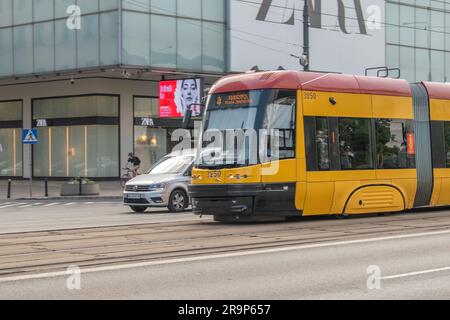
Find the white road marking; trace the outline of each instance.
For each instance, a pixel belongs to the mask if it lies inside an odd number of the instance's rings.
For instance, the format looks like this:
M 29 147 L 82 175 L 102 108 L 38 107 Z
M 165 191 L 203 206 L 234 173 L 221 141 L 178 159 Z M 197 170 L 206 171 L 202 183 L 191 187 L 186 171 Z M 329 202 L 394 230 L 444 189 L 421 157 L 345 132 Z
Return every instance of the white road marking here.
M 9 205 L 3 206 L 1 206 L 0 209 L 8 208 L 22 205 L 27 204 L 25 203 L 14 203 Z
M 445 268 L 433 269 L 420 271 L 407 273 L 389 276 L 383 277 L 380 278 L 383 280 L 388 280 L 402 278 L 420 275 L 428 274 L 446 271 L 450 271 L 450 267 L 443 267 Z
M 260 249 L 220 254 L 214 254 L 202 256 L 153 261 L 147 262 L 126 264 L 85 269 L 81 269 L 82 274 L 130 269 L 171 264 L 202 261 L 226 258 L 274 253 L 285 252 L 318 248 L 333 247 L 357 244 L 372 243 L 382 241 L 407 239 L 412 238 L 431 236 L 450 234 L 450 229 L 423 233 L 410 234 L 393 236 L 374 238 L 323 243 L 267 249 Z M 59 272 L 45 273 L 38 274 L 0 278 L 0 283 L 36 279 L 51 278 L 67 276 L 68 274 L 64 271 Z
M 38 206 L 43 205 L 43 203 L 34 203 L 33 206 Z
M 26 204 L 28 205 L 22 205 L 18 207 L 20 208 L 26 208 L 34 206 L 31 204 Z
M 94 204 L 94 202 L 85 202 L 84 205 L 90 205 Z
M 57 203 L 51 203 L 43 206 L 46 207 L 50 207 L 60 204 L 59 202 L 55 202 Z
M 72 203 L 67 203 L 63 205 L 65 206 L 69 206 L 77 204 L 74 202 L 70 202 Z

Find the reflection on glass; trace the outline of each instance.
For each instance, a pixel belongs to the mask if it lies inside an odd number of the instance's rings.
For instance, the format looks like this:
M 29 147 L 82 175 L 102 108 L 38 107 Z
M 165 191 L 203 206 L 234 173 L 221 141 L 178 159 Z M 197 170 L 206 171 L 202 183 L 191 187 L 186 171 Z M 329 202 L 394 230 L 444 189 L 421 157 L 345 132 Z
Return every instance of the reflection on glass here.
M 450 168 L 450 122 L 446 122 L 444 123 L 445 137 L 445 142 L 446 150 L 445 148 L 446 158 L 446 162 L 447 168 Z
M 284 159 L 293 158 L 295 155 L 294 146 L 295 124 L 295 115 L 296 93 L 292 91 L 279 91 L 273 101 L 267 105 L 265 119 L 263 125 L 263 129 L 267 129 L 269 133 L 274 129 L 279 138 L 279 158 Z
M 366 119 L 339 119 L 340 156 L 342 169 L 372 169 L 373 167 L 372 154 L 370 146 L 370 120 Z
M 413 134 L 413 128 L 412 121 L 385 119 L 379 119 L 376 124 L 377 142 L 377 156 L 378 168 L 383 169 L 415 168 L 415 154 L 408 154 L 408 141 L 407 134 Z
M 150 168 L 158 161 L 162 158 L 167 155 L 168 151 L 167 138 L 167 129 L 151 128 L 144 127 L 140 126 L 135 126 L 135 131 L 134 146 L 135 154 L 142 160 L 141 167 L 144 171 Z
M 191 156 L 187 156 L 183 157 L 165 157 L 149 170 L 145 174 L 178 174 L 183 173 L 192 163 L 195 157 Z
M 119 171 L 118 148 L 118 127 L 113 125 L 91 125 L 89 126 L 74 126 L 39 128 L 40 143 L 34 149 L 34 175 L 40 177 L 74 177 L 78 176 L 87 177 L 116 177 Z
M 328 122 L 326 118 L 316 118 L 316 140 L 318 160 L 318 164 L 319 170 L 330 170 L 329 145 L 329 135 Z
M 8 128 L 6 129 L 0 129 L 0 176 L 22 176 L 22 153 L 21 128 Z
M 112 96 L 84 96 L 78 97 L 56 98 L 33 100 L 33 119 L 47 119 L 51 125 L 54 118 L 60 124 L 39 129 L 40 143 L 34 147 L 34 175 L 40 177 L 73 177 L 77 176 L 90 177 L 117 177 L 119 173 L 119 126 L 114 124 L 118 117 L 118 97 Z
M 5 127 L 0 129 L 0 176 L 22 176 L 22 128 L 10 128 L 12 122 L 14 126 L 20 127 L 22 119 L 22 101 L 12 101 L 10 102 L 0 102 L 0 122 L 5 122 Z M 15 121 L 18 123 L 14 125 Z

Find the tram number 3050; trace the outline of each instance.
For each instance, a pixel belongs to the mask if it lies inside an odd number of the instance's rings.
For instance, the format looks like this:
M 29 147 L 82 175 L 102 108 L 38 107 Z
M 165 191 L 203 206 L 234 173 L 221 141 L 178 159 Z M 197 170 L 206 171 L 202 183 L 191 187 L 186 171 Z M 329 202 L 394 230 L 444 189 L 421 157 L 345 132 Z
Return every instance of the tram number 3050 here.
M 317 93 L 313 92 L 304 92 L 304 99 L 307 100 L 316 100 L 317 98 Z
M 217 179 L 219 179 L 221 176 L 221 172 L 219 171 L 212 171 L 208 172 L 208 178 Z

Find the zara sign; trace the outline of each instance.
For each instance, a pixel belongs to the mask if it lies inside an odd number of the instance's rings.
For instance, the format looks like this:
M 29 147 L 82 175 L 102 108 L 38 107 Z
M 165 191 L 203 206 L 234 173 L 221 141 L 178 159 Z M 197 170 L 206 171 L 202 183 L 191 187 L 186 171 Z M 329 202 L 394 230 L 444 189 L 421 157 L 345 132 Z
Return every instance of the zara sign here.
M 385 0 L 308 0 L 310 20 L 310 55 L 311 70 L 321 71 L 363 74 L 365 69 L 369 67 L 385 65 L 385 33 L 384 22 Z M 297 57 L 302 53 L 303 37 L 303 0 L 256 0 L 252 1 L 232 1 L 230 5 L 230 35 L 231 51 L 230 64 L 232 71 L 246 71 L 256 64 L 261 69 L 275 69 L 281 66 L 287 69 L 301 69 Z
M 350 10 L 354 9 L 358 24 L 360 34 L 368 35 L 367 29 L 381 29 L 381 19 L 382 19 L 380 6 L 376 5 L 369 5 L 366 10 L 367 18 L 366 19 L 362 9 L 361 0 L 353 0 L 354 7 Z M 277 21 L 270 21 L 266 20 L 269 12 L 274 4 L 274 0 L 263 0 L 261 4 L 255 20 L 291 25 L 295 25 L 295 19 L 297 15 L 301 17 L 304 15 L 298 15 L 298 9 L 297 11 L 293 2 L 292 6 L 289 9 L 292 13 L 288 19 L 284 21 L 281 19 Z M 313 28 L 323 29 L 325 28 L 322 23 L 322 0 L 308 0 L 310 20 L 310 26 Z M 341 31 L 346 34 L 350 34 L 346 26 L 347 9 L 346 8 L 343 0 L 337 0 L 338 11 L 337 14 L 339 26 Z

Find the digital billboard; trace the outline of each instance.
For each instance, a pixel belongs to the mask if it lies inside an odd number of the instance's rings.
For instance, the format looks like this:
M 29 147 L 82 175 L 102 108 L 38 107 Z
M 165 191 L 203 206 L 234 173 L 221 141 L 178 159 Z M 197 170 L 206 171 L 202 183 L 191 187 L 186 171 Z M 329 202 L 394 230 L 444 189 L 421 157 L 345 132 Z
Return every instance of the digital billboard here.
M 160 81 L 159 86 L 159 114 L 161 118 L 180 118 L 184 116 L 189 108 L 191 108 L 193 117 L 200 116 L 202 111 L 201 104 L 200 106 L 203 93 L 203 83 L 202 79 L 182 79 L 178 80 L 168 80 Z

